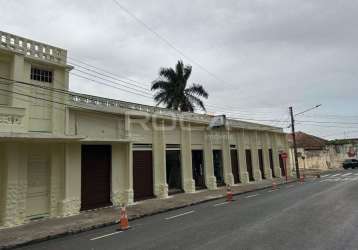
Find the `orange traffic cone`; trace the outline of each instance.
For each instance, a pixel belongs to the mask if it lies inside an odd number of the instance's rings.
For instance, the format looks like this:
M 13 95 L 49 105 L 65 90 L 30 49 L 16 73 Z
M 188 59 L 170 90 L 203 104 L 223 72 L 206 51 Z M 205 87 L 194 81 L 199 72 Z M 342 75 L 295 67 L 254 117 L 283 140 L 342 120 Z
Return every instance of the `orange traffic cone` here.
M 125 206 L 121 207 L 120 215 L 120 219 L 118 231 L 122 231 L 127 230 L 129 229 L 128 218 Z
M 231 190 L 231 187 L 228 183 L 227 188 L 227 201 L 230 202 L 233 200 L 233 194 Z
M 272 183 L 272 190 L 276 190 L 277 188 L 276 182 L 273 180 Z

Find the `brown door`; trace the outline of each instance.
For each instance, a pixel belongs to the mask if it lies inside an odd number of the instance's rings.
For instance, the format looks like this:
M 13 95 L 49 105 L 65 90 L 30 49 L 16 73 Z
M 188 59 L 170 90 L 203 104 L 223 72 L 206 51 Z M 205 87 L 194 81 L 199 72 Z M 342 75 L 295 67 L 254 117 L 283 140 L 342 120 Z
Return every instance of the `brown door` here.
M 141 200 L 153 197 L 153 178 L 152 155 L 152 150 L 142 150 L 140 151 L 133 151 L 133 178 L 134 200 Z
M 263 150 L 262 149 L 258 149 L 258 153 L 259 165 L 260 170 L 262 179 L 265 179 L 264 168 L 263 154 Z
M 272 177 L 275 177 L 274 166 L 273 158 L 273 154 L 272 149 L 269 149 L 269 154 L 270 168 L 272 172 Z
M 111 184 L 111 145 L 82 145 L 82 171 L 81 194 L 81 210 L 95 209 L 96 208 L 112 205 L 110 198 Z
M 197 189 L 201 189 L 206 188 L 205 183 L 204 172 L 204 168 L 203 151 L 201 150 L 192 150 L 192 167 L 193 177 L 195 181 L 196 190 Z
M 231 149 L 231 159 L 232 171 L 234 178 L 234 182 L 235 184 L 240 182 L 239 169 L 238 163 L 237 150 L 235 149 Z
M 253 172 L 252 161 L 251 154 L 251 150 L 247 149 L 246 151 L 245 149 L 246 161 L 247 169 L 249 176 L 249 181 L 254 181 Z

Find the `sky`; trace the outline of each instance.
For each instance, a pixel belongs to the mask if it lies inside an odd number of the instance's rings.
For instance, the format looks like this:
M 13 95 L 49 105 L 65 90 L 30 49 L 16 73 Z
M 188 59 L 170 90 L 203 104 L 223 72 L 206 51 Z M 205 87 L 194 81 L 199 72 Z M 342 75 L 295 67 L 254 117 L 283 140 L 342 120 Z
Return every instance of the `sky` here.
M 205 101 L 209 114 L 220 114 L 281 127 L 289 132 L 288 107 L 293 106 L 295 114 L 319 104 L 323 106 L 296 117 L 296 129 L 329 139 L 358 137 L 358 84 L 358 0 L 339 1 L 335 0 L 186 0 L 179 1 L 165 0 L 64 0 L 60 1 L 48 0 L 0 0 L 0 30 L 67 49 L 69 63 L 75 66 L 70 76 L 70 89 L 74 91 L 116 99 L 153 105 L 150 89 L 152 81 L 158 78 L 158 72 L 161 67 L 174 67 L 178 59 L 194 68 L 189 82 L 202 84 L 209 94 L 209 98 Z M 95 70 L 103 69 L 101 76 L 82 68 L 77 65 Z M 81 75 L 96 80 L 91 82 L 77 75 Z

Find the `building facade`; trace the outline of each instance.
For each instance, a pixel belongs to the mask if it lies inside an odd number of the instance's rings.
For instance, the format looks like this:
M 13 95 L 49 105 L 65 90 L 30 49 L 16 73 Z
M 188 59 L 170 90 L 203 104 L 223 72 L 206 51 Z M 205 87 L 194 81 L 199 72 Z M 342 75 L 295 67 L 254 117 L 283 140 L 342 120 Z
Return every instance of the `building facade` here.
M 322 170 L 337 169 L 341 168 L 344 160 L 349 159 L 357 159 L 358 143 L 358 139 L 349 139 L 335 140 L 329 141 L 306 133 L 300 132 L 296 132 L 296 141 L 298 156 L 298 164 L 301 169 L 316 170 Z M 293 162 L 294 160 L 294 152 L 292 139 L 292 135 L 288 133 L 287 137 L 289 145 L 289 153 L 290 161 Z
M 75 215 L 85 210 L 108 206 L 124 204 L 130 205 L 136 201 L 154 197 L 165 198 L 172 193 L 181 192 L 191 193 L 204 188 L 211 190 L 226 184 L 234 185 L 280 177 L 284 174 L 280 160 L 280 152 L 288 150 L 287 140 L 281 128 L 235 120 L 226 120 L 224 126 L 208 129 L 212 116 L 201 114 L 178 112 L 172 110 L 75 93 L 69 91 L 69 72 L 72 68 L 66 61 L 67 54 L 65 50 L 0 31 L 0 193 L 0 226 L 8 227 L 22 224 L 34 219 Z

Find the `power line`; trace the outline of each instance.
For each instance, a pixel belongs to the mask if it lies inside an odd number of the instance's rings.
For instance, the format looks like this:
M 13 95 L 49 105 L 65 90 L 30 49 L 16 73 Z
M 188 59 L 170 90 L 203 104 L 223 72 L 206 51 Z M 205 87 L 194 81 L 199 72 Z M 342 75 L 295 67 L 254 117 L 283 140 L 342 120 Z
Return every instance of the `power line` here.
M 78 67 L 79 67 L 86 70 L 105 77 L 124 83 L 136 88 L 143 90 L 147 92 L 152 92 L 149 89 L 144 87 L 140 85 L 137 85 L 131 82 L 125 81 L 117 77 L 110 76 L 114 74 L 112 74 L 108 75 L 100 72 L 83 66 L 78 64 L 72 63 L 69 64 L 72 65 L 77 66 L 73 69 L 75 70 L 79 70 L 75 68 Z
M 301 112 L 295 114 L 294 116 L 298 116 L 303 114 L 307 112 L 317 108 L 323 105 L 321 104 L 315 106 L 305 110 Z
M 89 78 L 85 76 L 80 75 L 72 72 L 70 72 L 70 74 L 76 76 L 90 81 L 95 83 L 103 85 L 116 89 L 127 92 L 133 94 L 141 96 L 145 98 L 148 98 L 152 100 L 152 97 L 151 97 L 147 95 L 140 94 L 135 92 L 120 88 L 116 86 L 114 86 L 104 82 L 100 82 L 100 81 Z
M 70 59 L 70 60 L 75 61 L 82 64 L 90 67 L 101 71 L 103 72 L 111 75 L 117 77 L 139 84 L 139 85 L 136 86 L 140 86 L 139 87 L 143 84 L 142 83 L 127 77 L 122 76 L 114 73 L 107 70 L 90 64 L 81 60 L 68 56 L 66 57 Z M 74 64 L 73 62 L 71 63 L 70 61 L 70 64 Z
M 303 124 L 306 126 L 312 126 L 326 128 L 358 128 L 358 126 L 353 126 L 355 127 L 349 126 L 345 126 L 329 125 L 313 124 Z M 301 124 L 303 123 L 298 123 Z
M 297 122 L 308 123 L 326 124 L 349 124 L 347 125 L 352 124 L 357 124 L 358 126 L 358 122 L 340 122 L 326 121 L 322 121 L 306 120 L 297 120 Z
M 119 83 L 112 80 L 109 80 L 105 78 L 98 76 L 94 74 L 89 73 L 82 70 L 77 69 L 73 69 L 76 71 L 80 72 L 80 73 L 88 75 L 92 77 L 98 78 L 98 79 L 107 81 L 119 86 L 120 86 L 130 89 L 134 91 L 138 91 L 139 92 L 147 95 L 148 96 L 152 97 L 153 96 L 148 93 L 148 92 L 141 90 L 136 89 L 130 86 Z M 70 73 L 72 73 L 71 71 Z
M 149 31 L 154 34 L 157 38 L 163 42 L 168 46 L 174 50 L 179 54 L 188 60 L 195 64 L 205 72 L 217 80 L 226 84 L 231 85 L 221 79 L 213 73 L 208 70 L 203 66 L 199 63 L 190 57 L 188 56 L 175 46 L 167 39 L 161 35 L 140 19 L 135 15 L 128 9 L 126 8 L 116 0 L 112 0 L 119 8 L 130 16 L 144 27 Z

